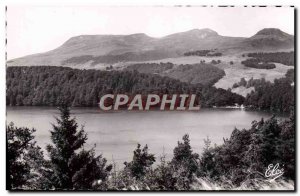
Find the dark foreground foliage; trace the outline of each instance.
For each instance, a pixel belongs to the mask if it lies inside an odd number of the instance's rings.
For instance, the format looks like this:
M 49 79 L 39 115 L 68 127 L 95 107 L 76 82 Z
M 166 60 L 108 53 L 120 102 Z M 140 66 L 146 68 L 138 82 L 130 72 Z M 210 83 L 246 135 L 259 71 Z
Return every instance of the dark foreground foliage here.
M 7 126 L 7 137 L 8 135 L 7 148 L 9 165 L 8 172 L 9 179 L 8 184 L 8 189 L 22 189 L 63 190 L 85 190 L 92 189 L 96 180 L 105 181 L 112 167 L 111 165 L 106 165 L 106 159 L 101 156 L 95 156 L 94 149 L 88 150 L 84 149 L 83 146 L 87 139 L 87 136 L 83 129 L 78 130 L 78 126 L 74 118 L 70 118 L 70 112 L 68 107 L 64 106 L 60 108 L 61 116 L 57 119 L 57 124 L 53 124 L 53 129 L 51 132 L 51 138 L 52 144 L 47 146 L 47 151 L 49 158 L 45 159 L 43 153 L 39 147 L 35 145 L 34 138 L 32 134 L 35 130 L 30 130 L 27 128 L 17 128 L 12 125 Z M 106 189 L 103 184 L 97 188 Z
M 275 116 L 268 120 L 253 121 L 250 129 L 234 129 L 229 139 L 224 139 L 224 144 L 212 146 L 209 139 L 204 140 L 205 147 L 201 155 L 193 151 L 187 133 L 173 150 L 173 158 L 168 162 L 163 154 L 157 166 L 153 166 L 156 160 L 155 155 L 150 153 L 147 145 L 142 148 L 139 144 L 134 152 L 132 161 L 125 164 L 125 168 L 117 172 L 116 168 L 106 164 L 106 160 L 100 156 L 96 156 L 93 150 L 86 150 L 82 147 L 87 138 L 83 129 L 78 130 L 76 120 L 70 117 L 68 108 L 61 108 L 61 117 L 57 119 L 57 123 L 51 132 L 51 139 L 52 143 L 47 149 L 50 158 L 44 158 L 43 153 L 40 148 L 36 146 L 32 135 L 34 131 L 26 128 L 17 128 L 12 125 L 7 126 L 8 178 L 8 189 L 47 190 L 53 189 L 58 190 L 213 190 L 244 189 L 248 190 L 267 189 L 294 189 L 293 181 L 295 180 L 295 124 L 294 113 L 292 112 L 290 118 L 280 123 Z M 284 174 L 281 178 L 271 182 L 263 175 L 269 164 L 280 163 L 284 170 Z
M 20 187 L 20 185 L 26 186 L 30 186 L 30 179 L 38 177 L 34 173 L 40 165 L 38 164 L 44 164 L 41 162 L 39 162 L 40 158 L 43 158 L 43 154 L 40 148 L 36 145 L 33 134 L 35 131 L 35 129 L 21 128 L 15 127 L 13 123 L 10 123 L 7 127 L 6 138 L 7 136 L 7 171 L 8 169 L 7 179 L 10 183 L 7 183 L 7 189 L 12 189 Z M 35 160 L 39 161 L 35 163 Z
M 69 103 L 73 106 L 97 106 L 101 97 L 106 94 L 125 94 L 132 96 L 139 94 L 145 95 L 150 94 L 196 94 L 199 102 L 202 107 L 221 106 L 225 106 L 238 104 L 242 104 L 245 99 L 241 96 L 222 89 L 217 89 L 213 87 L 197 84 L 193 85 L 185 82 L 181 82 L 178 80 L 151 74 L 144 74 L 133 71 L 109 71 L 72 69 L 67 67 L 38 66 L 36 67 L 7 67 L 7 77 L 6 82 L 7 86 L 6 97 L 6 104 L 13 106 L 58 106 L 63 102 Z

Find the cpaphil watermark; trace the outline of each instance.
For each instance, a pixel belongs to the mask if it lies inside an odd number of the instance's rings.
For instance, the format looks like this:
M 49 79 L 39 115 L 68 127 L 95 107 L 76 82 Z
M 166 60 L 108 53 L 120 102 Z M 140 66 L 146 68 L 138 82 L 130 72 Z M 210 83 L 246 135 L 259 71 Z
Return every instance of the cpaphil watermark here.
M 105 111 L 112 110 L 119 110 L 120 108 L 124 108 L 128 110 L 148 110 L 152 108 L 158 108 L 161 110 L 190 110 L 194 111 L 196 110 L 200 110 L 199 99 L 197 99 L 197 95 L 193 94 L 189 95 L 190 94 L 177 94 L 169 95 L 165 94 L 161 95 L 153 94 L 144 95 L 138 94 L 134 96 L 129 96 L 125 94 L 116 94 L 118 95 L 111 94 L 107 94 L 102 96 L 100 100 L 99 105 L 100 109 Z
M 269 179 L 271 181 L 273 181 L 280 177 L 284 174 L 284 168 L 280 166 L 280 164 L 278 163 L 274 165 L 273 164 L 269 164 L 265 172 L 265 177 Z

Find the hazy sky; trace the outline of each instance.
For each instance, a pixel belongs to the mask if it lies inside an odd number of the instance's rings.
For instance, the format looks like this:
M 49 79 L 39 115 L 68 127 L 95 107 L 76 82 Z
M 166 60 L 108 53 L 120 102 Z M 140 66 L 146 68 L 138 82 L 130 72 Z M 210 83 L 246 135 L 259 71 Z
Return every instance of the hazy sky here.
M 271 27 L 278 28 L 290 34 L 294 32 L 294 8 L 278 8 L 274 7 L 264 8 L 252 8 L 234 7 L 236 8 L 202 7 L 61 7 L 41 7 L 17 6 L 19 7 L 8 6 L 7 19 L 8 24 L 7 31 L 8 45 L 7 47 L 8 59 L 14 58 L 36 53 L 49 51 L 61 45 L 71 37 L 84 34 L 122 34 L 145 33 L 150 36 L 157 37 L 161 37 L 173 33 L 185 31 L 197 28 L 210 28 L 216 31 L 221 35 L 231 36 L 250 37 L 258 31 L 262 29 Z

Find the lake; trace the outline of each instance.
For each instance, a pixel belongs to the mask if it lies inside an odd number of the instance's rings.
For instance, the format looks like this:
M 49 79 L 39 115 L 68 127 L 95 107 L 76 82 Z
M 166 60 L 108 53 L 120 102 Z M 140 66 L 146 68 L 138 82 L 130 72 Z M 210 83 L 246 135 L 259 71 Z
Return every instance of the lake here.
M 126 111 L 102 112 L 97 108 L 76 108 L 71 110 L 72 116 L 76 116 L 77 121 L 79 125 L 84 125 L 84 129 L 88 134 L 88 140 L 85 146 L 86 150 L 95 146 L 96 154 L 102 154 L 110 163 L 113 159 L 119 167 L 122 167 L 124 161 L 130 161 L 133 155 L 133 151 L 136 147 L 138 142 L 142 145 L 148 144 L 150 152 L 155 154 L 158 160 L 164 152 L 169 160 L 172 156 L 173 150 L 177 143 L 186 132 L 190 135 L 191 143 L 194 152 L 201 153 L 204 146 L 204 139 L 209 137 L 213 144 L 223 144 L 223 138 L 229 138 L 235 126 L 239 129 L 246 128 L 250 128 L 252 120 L 259 120 L 262 118 L 269 119 L 272 114 L 264 112 L 252 111 L 246 111 L 238 109 L 202 109 L 198 111 Z M 55 123 L 55 116 L 59 116 L 58 109 L 51 107 L 7 107 L 7 123 L 13 121 L 16 126 L 25 126 L 30 128 L 34 128 L 37 130 L 35 134 L 38 144 L 43 148 L 50 143 L 50 137 L 51 123 Z

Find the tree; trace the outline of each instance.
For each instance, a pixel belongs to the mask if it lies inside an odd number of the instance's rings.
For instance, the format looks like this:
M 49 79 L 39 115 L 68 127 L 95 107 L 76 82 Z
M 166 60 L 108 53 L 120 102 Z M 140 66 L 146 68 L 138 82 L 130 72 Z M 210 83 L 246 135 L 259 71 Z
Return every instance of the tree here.
M 87 135 L 84 131 L 83 127 L 79 130 L 75 119 L 70 117 L 70 111 L 68 106 L 64 105 L 59 108 L 61 114 L 60 118 L 56 118 L 57 125 L 53 125 L 53 131 L 51 131 L 51 138 L 53 145 L 48 145 L 47 148 L 51 162 L 51 166 L 53 170 L 52 181 L 52 185 L 57 189 L 92 189 L 94 182 L 98 180 L 105 181 L 108 174 L 111 169 L 111 165 L 106 167 L 106 160 L 100 156 L 96 157 L 95 158 L 94 149 L 87 151 L 82 148 L 87 139 Z
M 211 140 L 207 137 L 204 141 L 205 146 L 202 154 L 200 160 L 200 171 L 199 173 L 200 177 L 207 177 L 214 180 L 220 176 L 220 174 L 217 169 L 217 164 L 215 161 L 215 151 L 217 151 L 217 149 L 211 147 Z
M 132 176 L 138 179 L 139 179 L 145 175 L 147 171 L 152 165 L 155 161 L 155 159 L 154 155 L 149 153 L 148 150 L 148 146 L 146 145 L 142 150 L 140 143 L 139 145 L 138 143 L 137 148 L 134 152 L 133 160 L 130 162 L 129 163 L 125 162 L 125 169 L 123 170 L 128 170 Z
M 240 86 L 244 86 L 244 88 L 247 84 L 247 80 L 246 82 L 245 78 L 241 78 L 240 82 L 239 83 Z
M 7 185 L 7 189 L 11 190 L 12 189 L 25 189 L 33 185 L 28 182 L 36 176 L 32 172 L 37 168 L 31 164 L 29 160 L 34 160 L 37 162 L 41 163 L 40 168 L 43 166 L 42 162 L 44 162 L 43 154 L 40 148 L 36 145 L 33 134 L 36 130 L 23 127 L 21 128 L 15 127 L 13 123 L 10 123 L 7 127 L 7 133 L 6 131 L 7 141 L 7 159 L 8 167 L 7 178 L 8 180 Z
M 219 63 L 215 60 L 213 60 L 212 59 L 211 64 L 215 64 L 214 65 Z
M 174 148 L 173 154 L 174 154 L 173 158 L 171 162 L 172 166 L 174 167 L 174 171 L 176 171 L 177 179 L 177 186 L 181 189 L 189 189 L 189 186 L 192 181 L 193 177 L 193 173 L 194 175 L 197 171 L 199 166 L 198 160 L 199 162 L 199 156 L 197 153 L 193 153 L 192 148 L 191 150 L 189 135 L 185 134 L 182 139 L 183 139 L 183 143 L 178 141 L 178 146 Z
M 294 109 L 292 109 L 289 119 L 286 120 L 280 124 L 281 130 L 280 136 L 279 137 L 279 141 L 278 150 L 276 151 L 277 157 L 279 157 L 280 162 L 282 163 L 286 163 L 284 167 L 285 167 L 285 169 L 284 176 L 288 178 L 289 179 L 295 180 L 295 156 L 296 158 L 295 149 L 295 122 L 295 118 Z
M 166 160 L 166 156 L 167 155 L 163 154 L 160 160 L 161 162 L 154 171 L 155 175 L 155 182 L 157 183 L 159 191 L 160 190 L 176 190 L 176 178 L 173 176 L 174 172 L 172 169 L 172 166 Z

